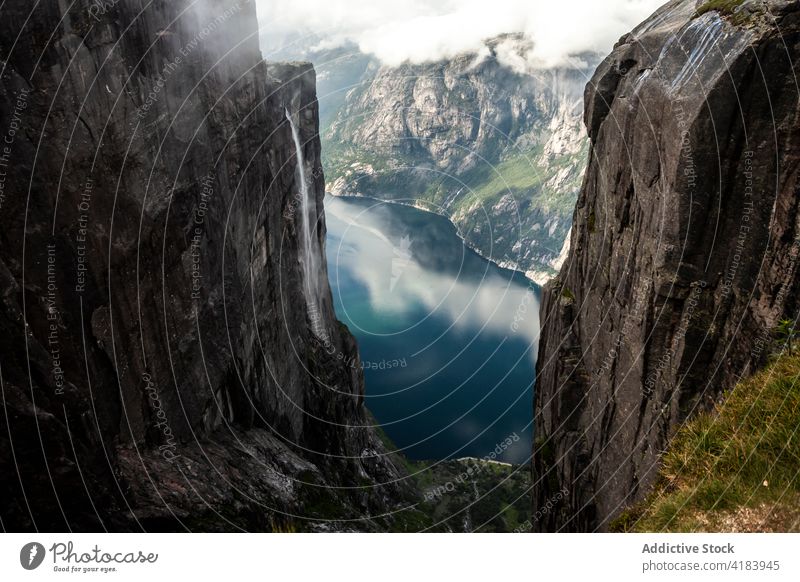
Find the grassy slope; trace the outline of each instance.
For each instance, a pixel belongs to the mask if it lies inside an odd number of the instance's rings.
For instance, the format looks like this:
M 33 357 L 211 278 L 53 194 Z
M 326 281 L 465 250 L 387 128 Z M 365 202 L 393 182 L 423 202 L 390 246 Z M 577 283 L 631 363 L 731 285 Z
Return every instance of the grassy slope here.
M 701 414 L 680 429 L 665 455 L 657 488 L 645 502 L 623 514 L 611 528 L 620 531 L 800 531 L 800 354 L 781 355 L 761 373 L 738 384 L 713 413 Z
M 499 162 L 492 167 L 487 164 L 481 166 L 477 171 L 461 178 L 471 191 L 458 202 L 465 206 L 479 201 L 487 207 L 491 207 L 507 194 L 518 196 L 524 196 L 537 197 L 545 177 L 535 164 L 536 159 L 540 153 L 539 149 L 527 152 L 518 153 Z
M 509 192 L 521 195 L 528 194 L 535 194 L 535 205 L 546 212 L 567 216 L 571 216 L 575 205 L 576 192 L 580 185 L 579 179 L 572 184 L 573 188 L 563 192 L 555 192 L 542 189 L 543 183 L 574 161 L 572 156 L 564 156 L 553 161 L 551 166 L 545 172 L 534 164 L 541 152 L 536 150 L 506 159 L 498 164 L 484 182 L 473 186 L 473 192 L 479 199 L 496 201 Z M 587 148 L 576 156 L 580 159 L 585 159 Z
M 545 170 L 535 164 L 541 153 L 540 147 L 527 151 L 516 152 L 506 156 L 494 166 L 483 164 L 479 168 L 458 177 L 458 181 L 463 182 L 468 189 L 456 200 L 453 212 L 479 201 L 489 208 L 507 194 L 532 197 L 537 207 L 547 212 L 570 215 L 574 207 L 575 190 L 579 185 L 579 180 L 575 180 L 574 188 L 567 192 L 542 192 L 543 183 L 575 160 L 573 156 L 563 156 Z M 346 176 L 351 164 L 357 161 L 371 166 L 379 174 L 389 178 L 400 168 L 413 168 L 420 162 L 412 158 L 404 159 L 395 154 L 387 156 L 378 151 L 369 151 L 346 144 L 326 141 L 323 157 L 327 180 L 331 182 L 341 176 Z M 451 194 L 457 182 L 431 172 L 428 189 L 418 197 L 436 204 Z M 581 151 L 577 157 L 584 159 L 586 152 Z M 381 187 L 377 187 L 378 192 L 369 192 L 369 194 L 380 194 Z M 392 191 L 391 185 L 387 185 L 386 190 Z M 414 192 L 402 192 L 407 196 Z
M 697 15 L 699 16 L 711 11 L 717 11 L 724 15 L 731 15 L 743 2 L 743 0 L 709 0 L 697 8 Z

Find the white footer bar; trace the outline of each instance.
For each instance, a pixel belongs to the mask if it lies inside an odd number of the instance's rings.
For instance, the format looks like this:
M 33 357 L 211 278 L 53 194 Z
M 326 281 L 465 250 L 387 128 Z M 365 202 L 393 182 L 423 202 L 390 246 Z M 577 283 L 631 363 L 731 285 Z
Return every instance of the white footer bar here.
M 145 534 L 0 534 L 0 580 L 111 580 L 115 581 L 212 580 L 227 582 L 254 580 L 349 582 L 426 582 L 430 580 L 500 582 L 515 580 L 684 580 L 738 580 L 765 581 L 800 580 L 800 534 L 579 534 L 514 534 Z

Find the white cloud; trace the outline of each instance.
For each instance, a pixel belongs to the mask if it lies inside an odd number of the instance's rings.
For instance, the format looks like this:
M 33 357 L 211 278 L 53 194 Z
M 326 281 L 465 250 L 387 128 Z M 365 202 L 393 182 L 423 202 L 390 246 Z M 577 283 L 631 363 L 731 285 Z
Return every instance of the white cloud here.
M 305 34 L 328 47 L 353 43 L 363 52 L 375 55 L 385 64 L 396 65 L 406 61 L 417 63 L 451 57 L 463 52 L 479 50 L 483 40 L 505 33 L 523 33 L 534 45 L 527 55 L 528 61 L 542 67 L 563 64 L 569 56 L 585 52 L 607 53 L 618 38 L 652 13 L 664 0 L 302 0 L 258 0 L 260 24 L 270 39 L 284 38 L 288 35 Z M 281 48 L 270 45 L 265 52 Z
M 410 255 L 397 270 L 398 241 L 392 241 L 384 233 L 391 230 L 385 221 L 391 221 L 381 203 L 368 211 L 334 197 L 326 197 L 325 208 L 329 236 L 329 257 L 328 266 L 332 287 L 336 287 L 340 278 L 354 277 L 367 289 L 372 307 L 379 312 L 403 316 L 422 306 L 432 314 L 446 318 L 457 328 L 496 334 L 501 338 L 517 334 L 531 343 L 538 341 L 539 319 L 538 301 L 532 296 L 529 288 L 505 274 L 501 276 L 492 269 L 479 281 L 470 280 L 464 275 L 434 271 L 422 264 L 415 255 L 414 241 L 411 237 Z M 525 306 L 524 313 L 519 307 Z

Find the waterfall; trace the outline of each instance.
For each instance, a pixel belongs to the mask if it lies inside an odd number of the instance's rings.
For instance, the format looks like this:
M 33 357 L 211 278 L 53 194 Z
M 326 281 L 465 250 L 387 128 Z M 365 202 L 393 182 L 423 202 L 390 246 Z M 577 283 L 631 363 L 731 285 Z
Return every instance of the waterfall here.
M 290 125 L 296 153 L 296 169 L 299 185 L 299 191 L 297 195 L 299 199 L 300 223 L 300 240 L 301 254 L 300 258 L 303 272 L 303 291 L 313 332 L 322 339 L 326 337 L 318 298 L 318 282 L 320 267 L 312 233 L 315 229 L 317 220 L 316 209 L 316 201 L 312 204 L 311 198 L 312 194 L 309 189 L 307 180 L 304 155 L 298 127 L 296 126 L 287 108 L 284 113 Z

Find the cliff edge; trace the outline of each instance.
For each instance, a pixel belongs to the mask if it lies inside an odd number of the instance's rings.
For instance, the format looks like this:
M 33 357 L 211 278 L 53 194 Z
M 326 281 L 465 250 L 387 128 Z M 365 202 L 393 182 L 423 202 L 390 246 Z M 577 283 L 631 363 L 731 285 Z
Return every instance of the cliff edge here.
M 558 278 L 544 288 L 535 399 L 534 510 L 543 516 L 534 526 L 541 531 L 601 531 L 629 504 L 641 500 L 654 480 L 662 453 L 679 425 L 699 411 L 711 409 L 721 394 L 763 364 L 773 329 L 782 318 L 797 318 L 800 280 L 797 276 L 800 224 L 798 181 L 800 150 L 800 105 L 795 63 L 800 56 L 800 2 L 769 1 L 722 2 L 671 1 L 620 41 L 597 70 L 585 93 L 585 120 L 591 142 L 589 164 L 574 215 L 569 255 Z
M 81 0 L 70 4 L 6 2 L 0 10 L 0 120 L 3 186 L 0 208 L 0 364 L 4 409 L 0 419 L 0 515 L 5 530 L 114 530 L 369 529 L 403 500 L 405 472 L 386 453 L 363 406 L 363 380 L 354 339 L 334 317 L 324 262 L 323 174 L 321 168 L 314 72 L 309 64 L 265 64 L 260 57 L 254 2 L 213 0 L 98 3 Z M 305 251 L 321 256 L 314 300 L 308 300 L 302 266 Z M 300 198 L 306 192 L 312 220 L 307 251 L 302 250 Z

